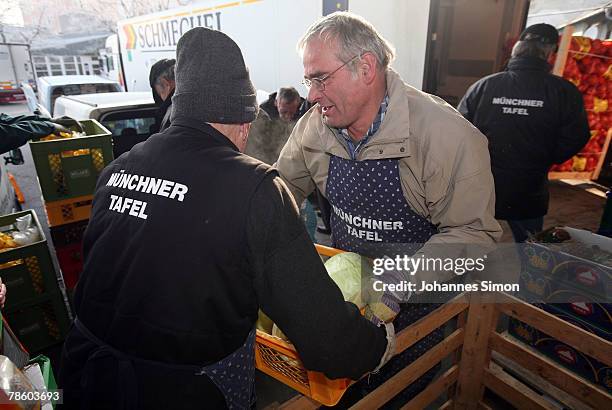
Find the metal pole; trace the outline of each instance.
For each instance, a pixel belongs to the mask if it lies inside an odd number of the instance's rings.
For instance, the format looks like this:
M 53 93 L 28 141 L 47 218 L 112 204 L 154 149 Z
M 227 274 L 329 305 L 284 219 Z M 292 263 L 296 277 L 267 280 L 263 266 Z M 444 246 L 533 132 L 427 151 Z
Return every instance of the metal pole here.
M 8 50 L 9 54 L 9 58 L 11 63 L 11 65 L 13 72 L 13 76 L 15 80 L 15 83 L 18 87 L 19 81 L 17 74 L 17 71 L 15 65 L 14 58 L 12 50 L 11 45 L 7 45 Z

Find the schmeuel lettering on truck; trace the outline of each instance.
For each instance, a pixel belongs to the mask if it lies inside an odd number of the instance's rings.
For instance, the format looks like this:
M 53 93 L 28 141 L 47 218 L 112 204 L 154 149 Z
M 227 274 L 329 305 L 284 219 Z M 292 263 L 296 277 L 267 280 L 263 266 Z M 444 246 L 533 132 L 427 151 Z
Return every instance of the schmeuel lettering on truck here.
M 174 18 L 158 21 L 147 22 L 136 26 L 137 39 L 138 47 L 142 49 L 174 46 L 175 47 L 180 37 L 187 31 L 195 27 L 204 27 L 217 30 L 221 30 L 221 12 L 209 13 L 186 16 L 178 16 Z

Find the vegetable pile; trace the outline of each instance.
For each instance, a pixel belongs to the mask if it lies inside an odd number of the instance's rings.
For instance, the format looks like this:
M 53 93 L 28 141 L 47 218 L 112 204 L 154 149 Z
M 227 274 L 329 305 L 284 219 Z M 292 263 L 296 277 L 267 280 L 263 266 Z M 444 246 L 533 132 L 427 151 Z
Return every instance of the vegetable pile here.
M 591 132 L 591 137 L 589 141 L 579 154 L 561 164 L 553 165 L 550 172 L 591 172 L 595 171 L 601 155 L 605 155 L 604 147 L 608 131 L 612 126 L 612 74 L 612 40 L 603 41 L 586 37 L 574 36 L 571 42 L 570 49 L 564 70 L 563 77 L 575 84 L 583 95 L 584 104 L 587 112 L 589 125 Z
M 60 132 L 56 134 L 54 133 L 48 135 L 40 138 L 40 141 L 47 141 L 60 139 L 75 138 L 81 137 L 86 135 L 84 133 L 80 133 L 75 131 L 70 131 L 72 132 Z

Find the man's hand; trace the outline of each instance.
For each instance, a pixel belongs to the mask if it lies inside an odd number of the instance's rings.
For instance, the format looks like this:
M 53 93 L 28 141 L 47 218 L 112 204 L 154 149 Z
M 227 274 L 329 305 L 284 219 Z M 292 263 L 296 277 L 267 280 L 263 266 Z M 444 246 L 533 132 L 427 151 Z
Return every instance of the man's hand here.
M 4 308 L 5 303 L 6 299 L 6 295 L 7 291 L 5 284 L 2 283 L 0 278 L 0 308 Z
M 396 317 L 400 310 L 399 301 L 393 297 L 390 293 L 373 291 L 368 293 L 369 299 L 365 308 L 364 316 L 369 320 L 379 326 L 392 321 Z
M 74 128 L 79 132 L 83 132 L 83 129 L 80 123 L 76 120 L 70 117 L 66 116 L 59 117 L 53 118 L 49 120 L 57 126 L 62 128 L 60 130 L 58 127 L 58 132 L 70 132 L 69 128 Z
M 386 270 L 381 274 L 373 275 L 365 286 L 368 286 L 363 291 L 363 300 L 367 305 L 365 311 L 365 316 L 369 319 L 377 324 L 389 322 L 394 319 L 399 312 L 401 303 L 407 302 L 411 295 L 411 291 L 408 289 L 404 290 L 407 281 L 401 271 L 393 270 Z
M 56 123 L 52 123 L 54 129 L 53 130 L 53 134 L 59 135 L 61 133 L 71 133 L 71 131 L 70 129 L 65 127 L 62 125 Z

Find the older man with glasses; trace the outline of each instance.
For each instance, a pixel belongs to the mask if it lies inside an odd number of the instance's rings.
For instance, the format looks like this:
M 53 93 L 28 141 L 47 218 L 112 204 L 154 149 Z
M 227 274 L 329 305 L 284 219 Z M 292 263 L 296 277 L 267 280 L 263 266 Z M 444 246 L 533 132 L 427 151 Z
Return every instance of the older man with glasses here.
M 345 11 L 329 15 L 314 23 L 298 43 L 304 66 L 304 85 L 309 88 L 308 100 L 315 105 L 296 125 L 277 162 L 278 170 L 299 203 L 317 187 L 332 204 L 332 246 L 377 258 L 390 249 L 408 254 L 418 251 L 425 254 L 437 244 L 492 244 L 502 232 L 494 217 L 494 187 L 486 138 L 454 109 L 440 98 L 422 92 L 406 84 L 389 65 L 394 56 L 393 47 L 363 18 Z M 358 396 L 369 392 L 413 361 L 441 340 L 443 332 L 439 328 L 395 358 L 377 374 L 361 381 L 354 390 Z M 435 306 L 403 302 L 400 313 L 393 323 L 399 331 L 430 312 Z M 388 403 L 391 408 L 404 403 L 427 385 L 435 372 L 435 367 Z M 408 295 L 396 294 L 401 301 L 406 302 Z

